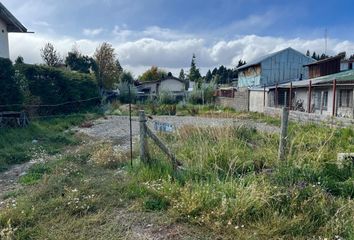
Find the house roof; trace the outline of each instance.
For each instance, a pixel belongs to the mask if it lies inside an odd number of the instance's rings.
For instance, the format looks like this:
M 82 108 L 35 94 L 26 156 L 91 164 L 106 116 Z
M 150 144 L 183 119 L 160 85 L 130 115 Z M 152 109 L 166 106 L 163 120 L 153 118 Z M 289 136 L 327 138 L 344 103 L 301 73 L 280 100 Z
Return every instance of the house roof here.
M 140 82 L 140 85 L 147 84 L 157 83 L 168 80 L 176 80 L 182 83 L 184 83 L 184 81 L 176 77 L 172 76 L 169 77 L 169 76 L 166 77 L 160 80 L 152 81 Z
M 343 55 L 336 55 L 338 56 L 331 57 L 321 60 L 320 60 L 316 62 L 304 65 L 305 66 L 311 66 L 318 65 L 328 62 L 334 61 L 338 59 L 342 59 L 343 57 Z
M 7 31 L 10 32 L 20 32 L 24 33 L 28 31 L 27 30 L 26 27 L 23 26 L 20 21 L 16 19 L 6 7 L 0 2 L 0 19 L 2 19 L 7 25 Z
M 285 51 L 290 50 L 297 52 L 301 54 L 300 52 L 290 47 L 289 47 L 282 50 L 272 53 L 265 55 L 255 59 L 252 61 L 236 69 L 239 70 L 244 69 L 253 66 L 258 65 L 265 60 L 276 55 Z
M 335 80 L 339 83 L 349 83 L 354 82 L 354 70 L 347 70 L 349 71 L 344 71 L 337 73 L 319 77 L 305 80 L 297 81 L 292 82 L 292 86 L 293 88 L 302 87 L 308 87 L 310 82 L 311 81 L 312 86 L 316 85 L 319 85 L 328 83 L 332 83 L 334 79 Z M 272 89 L 277 87 L 280 88 L 289 88 L 291 84 L 290 82 L 288 83 L 280 84 L 277 86 L 270 86 L 266 88 Z

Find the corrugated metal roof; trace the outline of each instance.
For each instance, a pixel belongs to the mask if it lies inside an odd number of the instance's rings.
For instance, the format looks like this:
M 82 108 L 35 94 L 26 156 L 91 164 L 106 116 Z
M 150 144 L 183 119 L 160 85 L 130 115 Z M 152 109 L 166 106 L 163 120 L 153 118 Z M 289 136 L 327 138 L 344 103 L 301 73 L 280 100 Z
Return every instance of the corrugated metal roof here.
M 312 85 L 318 85 L 328 83 L 332 83 L 334 79 L 335 80 L 340 83 L 346 83 L 344 82 L 354 81 L 354 70 L 347 70 L 349 71 L 345 71 L 334 74 L 324 76 L 310 79 L 307 80 L 297 81 L 292 82 L 292 85 L 294 88 L 299 87 L 306 87 L 310 84 L 310 80 Z M 290 81 L 289 83 L 281 84 L 278 85 L 279 88 L 289 88 L 290 86 Z M 267 88 L 276 88 L 276 86 L 271 86 Z
M 300 52 L 290 47 L 289 47 L 282 50 L 272 53 L 265 55 L 255 59 L 252 61 L 236 69 L 239 70 L 244 69 L 252 66 L 257 65 L 264 61 L 265 60 L 278 54 L 282 52 L 286 51 L 290 49 L 301 54 Z M 312 57 L 311 59 L 313 60 Z

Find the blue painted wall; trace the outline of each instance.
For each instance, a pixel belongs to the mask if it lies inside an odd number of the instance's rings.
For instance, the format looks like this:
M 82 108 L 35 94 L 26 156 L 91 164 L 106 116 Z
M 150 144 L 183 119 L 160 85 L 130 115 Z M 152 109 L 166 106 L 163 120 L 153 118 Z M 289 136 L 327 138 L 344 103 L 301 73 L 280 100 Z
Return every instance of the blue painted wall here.
M 240 70 L 238 82 L 238 87 L 255 87 L 270 86 L 297 80 L 301 78 L 304 79 L 308 79 L 308 68 L 302 66 L 314 62 L 314 60 L 297 51 L 290 48 L 284 50 L 267 58 L 260 62 L 260 71 L 250 71 L 250 68 L 255 68 L 252 67 Z

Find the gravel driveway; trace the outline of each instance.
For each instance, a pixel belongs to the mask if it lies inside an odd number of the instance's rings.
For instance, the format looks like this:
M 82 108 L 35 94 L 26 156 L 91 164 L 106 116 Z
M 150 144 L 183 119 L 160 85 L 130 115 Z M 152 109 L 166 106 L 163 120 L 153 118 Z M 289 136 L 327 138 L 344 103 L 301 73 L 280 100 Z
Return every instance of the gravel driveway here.
M 181 116 L 154 116 L 152 120 L 148 119 L 148 124 L 153 130 L 154 121 L 172 124 L 177 129 L 185 125 L 190 125 L 202 127 L 234 126 L 243 126 L 255 128 L 259 131 L 270 133 L 279 133 L 279 127 L 269 125 L 265 123 L 257 122 L 251 120 L 228 118 L 213 118 L 203 117 Z M 129 117 L 125 116 L 109 116 L 104 119 L 99 119 L 94 122 L 92 127 L 88 128 L 76 128 L 76 130 L 97 139 L 104 140 L 112 140 L 114 143 L 123 147 L 128 147 L 129 133 Z M 137 117 L 133 117 L 132 127 L 135 140 L 139 133 L 139 125 Z

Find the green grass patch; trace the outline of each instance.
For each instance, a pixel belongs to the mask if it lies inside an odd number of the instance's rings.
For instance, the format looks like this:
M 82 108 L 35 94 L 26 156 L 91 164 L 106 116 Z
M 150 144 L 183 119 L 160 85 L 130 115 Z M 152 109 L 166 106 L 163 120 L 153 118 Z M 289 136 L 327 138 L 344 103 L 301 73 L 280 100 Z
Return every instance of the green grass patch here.
M 70 130 L 71 127 L 78 125 L 90 119 L 97 117 L 97 114 L 73 114 L 65 117 L 61 117 L 44 120 L 33 120 L 27 128 L 0 128 L 0 171 L 6 169 L 9 165 L 22 163 L 28 161 L 39 151 L 44 151 L 49 154 L 55 154 L 61 151 L 65 146 L 77 144 L 79 141 Z

